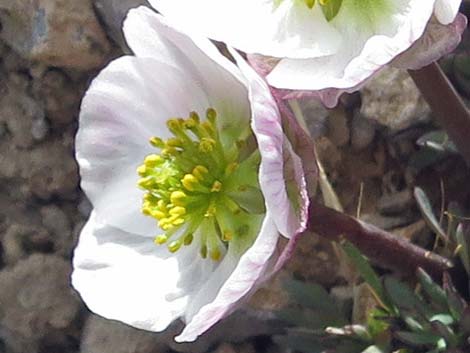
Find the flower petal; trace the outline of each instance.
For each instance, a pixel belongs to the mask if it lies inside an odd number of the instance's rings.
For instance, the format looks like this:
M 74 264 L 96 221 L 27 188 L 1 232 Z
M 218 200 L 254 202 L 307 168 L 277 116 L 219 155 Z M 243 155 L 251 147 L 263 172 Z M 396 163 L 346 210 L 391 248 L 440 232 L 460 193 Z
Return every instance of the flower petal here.
M 138 57 L 150 57 L 176 67 L 193 79 L 208 96 L 210 107 L 215 108 L 219 114 L 220 128 L 225 131 L 224 136 L 235 136 L 239 137 L 246 132 L 249 120 L 249 106 L 246 87 L 243 79 L 237 67 L 219 52 L 215 46 L 206 38 L 194 36 L 190 37 L 164 18 L 145 6 L 130 11 L 124 23 L 124 31 L 128 44 Z M 229 146 L 236 141 L 232 139 L 223 142 Z
M 462 1 L 460 0 L 436 0 L 435 7 L 435 15 L 440 23 L 444 25 L 449 24 L 453 22 L 458 12 L 460 5 Z
M 159 12 L 175 21 L 184 28 L 190 28 L 210 38 L 225 42 L 232 46 L 249 53 L 260 53 L 266 55 L 282 57 L 287 53 L 293 58 L 319 57 L 335 53 L 341 44 L 341 38 L 337 30 L 327 22 L 319 5 L 309 10 L 303 2 L 297 1 L 284 1 L 275 6 L 273 1 L 259 0 L 201 0 L 197 1 L 179 0 L 150 0 L 150 2 Z
M 115 319 L 139 328 L 154 331 L 162 331 L 175 319 L 183 314 L 187 304 L 187 295 L 188 283 L 181 283 L 180 276 L 186 271 L 190 271 L 193 277 L 197 277 L 199 283 L 203 283 L 210 271 L 195 271 L 205 261 L 198 255 L 198 247 L 186 247 L 171 255 L 165 247 L 157 247 L 150 238 L 124 232 L 101 222 L 93 212 L 81 233 L 79 242 L 74 254 L 74 271 L 72 275 L 72 283 L 82 296 L 90 310 L 109 319 Z M 190 267 L 186 264 L 194 259 L 199 262 Z M 168 293 L 181 293 L 173 297 Z
M 140 211 L 143 193 L 137 186 L 138 177 L 136 169 L 142 162 L 145 156 L 156 151 L 148 144 L 149 137 L 158 136 L 163 138 L 170 137 L 165 123 L 168 118 L 179 116 L 187 116 L 190 111 L 204 112 L 209 104 L 206 94 L 183 72 L 171 66 L 146 58 L 123 57 L 114 61 L 98 75 L 91 85 L 82 102 L 80 118 L 80 126 L 76 141 L 76 155 L 80 168 L 82 179 L 81 185 L 100 217 L 110 224 L 126 231 L 154 237 L 158 231 L 155 220 L 145 216 Z
M 307 59 L 294 59 L 288 58 L 282 59 L 267 77 L 268 83 L 275 87 L 302 90 L 321 90 L 331 88 L 337 88 L 342 89 L 356 86 L 408 48 L 423 34 L 425 27 L 433 12 L 434 2 L 418 0 L 387 1 L 388 6 L 393 6 L 392 16 L 373 21 L 373 25 L 364 25 L 364 18 L 354 13 L 354 2 L 344 2 L 341 10 L 332 22 L 342 34 L 345 43 L 336 54 L 327 57 Z
M 210 302 L 202 307 L 190 320 L 180 335 L 174 339 L 178 342 L 194 341 L 198 336 L 206 331 L 222 318 L 232 312 L 235 308 L 237 303 L 255 290 L 260 282 L 266 279 L 265 276 L 270 270 L 271 260 L 276 259 L 276 247 L 279 238 L 275 223 L 269 215 L 266 215 L 259 234 L 254 243 L 241 257 L 237 263 L 237 257 L 227 259 L 225 263 L 221 268 L 219 275 L 215 280 L 213 284 L 214 288 L 220 287 L 215 298 Z
M 267 84 L 245 61 L 238 53 L 231 49 L 231 52 L 249 83 L 249 94 L 252 111 L 252 129 L 256 137 L 261 155 L 260 173 L 259 178 L 261 189 L 265 198 L 266 207 L 268 211 L 272 215 L 280 233 L 286 237 L 290 237 L 304 230 L 305 226 L 305 215 L 303 211 L 308 207 L 308 198 L 304 197 L 306 189 L 304 172 L 299 167 L 298 156 L 294 156 L 292 149 L 283 132 L 280 112 Z M 300 204 L 300 209 L 296 209 L 289 197 L 286 179 L 286 169 L 284 164 L 285 158 L 295 160 L 294 178 L 299 184 L 302 193 Z
M 427 29 L 422 37 L 409 49 L 397 57 L 391 64 L 395 67 L 405 69 L 417 70 L 435 61 L 454 50 L 460 42 L 464 31 L 467 25 L 467 19 L 463 14 L 458 14 L 453 23 L 447 25 L 443 25 L 434 18 L 430 22 Z

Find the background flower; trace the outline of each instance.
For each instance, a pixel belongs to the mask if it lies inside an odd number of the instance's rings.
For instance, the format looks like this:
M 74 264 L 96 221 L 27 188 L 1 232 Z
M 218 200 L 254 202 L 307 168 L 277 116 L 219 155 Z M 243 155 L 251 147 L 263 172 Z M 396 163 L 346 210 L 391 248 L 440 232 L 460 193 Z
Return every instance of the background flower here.
M 358 85 L 420 40 L 420 45 L 415 47 L 407 57 L 400 59 L 400 67 L 414 68 L 428 64 L 456 47 L 466 23 L 463 17 L 456 17 L 461 0 L 428 0 L 387 0 L 359 2 L 355 0 L 329 0 L 324 7 L 318 0 L 312 8 L 305 1 L 272 1 L 262 0 L 226 1 L 204 0 L 196 3 L 184 0 L 150 0 L 152 4 L 165 15 L 185 25 L 214 39 L 223 41 L 251 54 L 262 54 L 273 65 L 266 78 L 269 84 L 281 89 L 314 91 L 329 106 L 335 105 L 340 92 L 358 90 Z M 331 15 L 328 11 L 329 6 L 338 8 Z

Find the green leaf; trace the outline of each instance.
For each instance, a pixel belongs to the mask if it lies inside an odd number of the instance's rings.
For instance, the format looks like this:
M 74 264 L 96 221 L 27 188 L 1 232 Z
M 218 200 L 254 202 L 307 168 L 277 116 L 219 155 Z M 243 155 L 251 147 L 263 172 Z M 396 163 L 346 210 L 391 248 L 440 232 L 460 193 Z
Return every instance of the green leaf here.
M 390 301 L 386 294 L 383 286 L 381 282 L 379 277 L 371 266 L 368 261 L 354 245 L 347 241 L 342 244 L 342 248 L 356 267 L 366 283 L 370 286 L 374 293 L 376 297 L 380 300 L 382 305 L 390 312 L 394 312 L 394 309 L 390 302 Z
M 441 227 L 433 212 L 432 206 L 430 201 L 423 189 L 416 187 L 414 190 L 414 195 L 417 202 L 420 210 L 426 222 L 431 229 L 442 239 L 446 241 L 449 239 L 448 238 L 444 231 Z
M 470 227 L 466 224 L 461 223 L 457 228 L 455 235 L 456 236 L 457 244 L 459 248 L 459 252 L 458 253 L 464 267 L 467 273 L 470 274 L 470 248 L 469 244 L 470 232 Z
M 315 312 L 304 308 L 286 308 L 277 312 L 276 316 L 280 319 L 291 325 L 299 327 L 305 327 L 311 329 L 323 329 L 329 326 L 336 325 L 335 318 L 326 317 Z
M 343 336 L 357 339 L 366 342 L 371 342 L 372 338 L 366 327 L 362 325 L 347 325 L 341 328 L 335 327 L 329 327 L 325 329 L 328 334 L 338 336 Z
M 395 332 L 395 337 L 404 343 L 409 344 L 415 346 L 420 346 L 433 344 L 437 344 L 441 337 L 431 333 L 425 332 L 418 333 L 414 332 L 400 331 Z
M 409 286 L 401 282 L 393 277 L 387 277 L 384 283 L 386 291 L 391 300 L 398 308 L 401 311 L 406 310 L 404 311 L 416 312 L 420 314 L 425 317 L 430 317 L 430 312 L 423 301 L 413 292 Z
M 382 349 L 375 345 L 371 345 L 373 346 L 370 346 L 360 353 L 386 353 L 386 351 Z
M 470 335 L 470 307 L 467 307 L 463 312 L 460 319 L 459 325 L 461 332 L 467 335 Z
M 451 328 L 444 324 L 438 321 L 434 321 L 432 322 L 431 323 L 431 328 L 434 333 L 442 337 L 446 342 L 446 346 L 455 347 L 458 343 L 458 339 L 455 334 L 451 329 Z
M 458 321 L 460 320 L 463 313 L 467 306 L 466 302 L 461 297 L 456 289 L 453 285 L 452 281 L 448 273 L 444 273 L 444 289 L 447 295 L 447 299 L 448 307 L 452 316 Z
M 434 131 L 427 133 L 421 137 L 417 140 L 417 144 L 421 146 L 429 148 L 441 153 L 447 153 L 458 154 L 457 148 L 453 142 L 449 138 L 445 131 L 441 130 L 437 130 L 439 131 Z
M 433 280 L 422 268 L 418 268 L 417 273 L 418 280 L 427 296 L 428 296 L 432 304 L 437 307 L 441 309 L 447 308 L 447 297 L 444 290 L 436 283 Z
M 283 347 L 289 348 L 290 350 L 308 353 L 321 353 L 325 351 L 326 347 L 320 343 L 318 338 L 313 336 L 303 335 L 287 334 L 289 335 L 275 336 L 273 338 L 274 342 L 278 344 Z
M 431 316 L 429 319 L 429 321 L 436 321 L 441 323 L 445 325 L 451 325 L 455 323 L 455 321 L 453 317 L 449 314 L 438 314 Z
M 297 303 L 318 313 L 326 325 L 324 326 L 342 326 L 347 324 L 348 322 L 344 317 L 339 308 L 338 304 L 321 285 L 310 283 L 306 283 L 291 279 L 285 282 L 285 286 L 292 300 Z

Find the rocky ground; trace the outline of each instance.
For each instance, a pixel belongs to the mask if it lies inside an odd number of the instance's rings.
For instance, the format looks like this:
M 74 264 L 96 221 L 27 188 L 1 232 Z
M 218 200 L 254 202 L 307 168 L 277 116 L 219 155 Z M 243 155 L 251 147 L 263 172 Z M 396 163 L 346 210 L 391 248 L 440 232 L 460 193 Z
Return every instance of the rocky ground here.
M 287 269 L 266 288 L 261 289 L 246 309 L 230 318 L 194 345 L 176 345 L 171 339 L 179 324 L 175 324 L 168 332 L 159 334 L 144 332 L 99 317 L 90 313 L 70 285 L 71 257 L 78 235 L 92 207 L 80 190 L 78 169 L 74 157 L 74 144 L 80 100 L 90 81 L 105 64 L 123 52 L 124 45 L 119 26 L 127 9 L 146 2 L 137 0 L 0 0 L 0 353 L 107 353 L 214 352 L 224 353 L 283 352 L 269 337 L 280 330 L 270 311 L 287 305 L 288 300 L 281 284 L 284 277 L 292 276 L 304 280 L 317 282 L 344 296 L 352 295 L 346 289 L 348 271 L 340 266 L 332 245 L 312 235 L 303 239 Z M 447 196 L 456 201 L 468 201 L 468 191 L 459 188 L 470 177 L 458 156 L 448 156 L 436 165 L 423 166 L 416 140 L 425 133 L 435 128 L 431 113 L 407 73 L 390 69 L 383 72 L 358 94 L 346 97 L 341 107 L 334 110 L 326 110 L 314 102 L 302 102 L 312 134 L 317 138 L 320 159 L 334 188 L 346 210 L 354 214 L 358 206 L 359 194 L 362 184 L 361 217 L 381 227 L 425 244 L 431 234 L 416 207 L 411 191 L 415 185 L 423 185 L 438 201 L 441 179 Z

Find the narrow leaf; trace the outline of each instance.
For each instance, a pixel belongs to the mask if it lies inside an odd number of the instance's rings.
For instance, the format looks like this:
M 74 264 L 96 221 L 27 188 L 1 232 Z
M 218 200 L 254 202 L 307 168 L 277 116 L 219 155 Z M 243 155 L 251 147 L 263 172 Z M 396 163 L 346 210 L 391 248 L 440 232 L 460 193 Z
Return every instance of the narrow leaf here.
M 441 338 L 437 335 L 425 332 L 420 333 L 416 333 L 403 331 L 397 331 L 394 336 L 399 340 L 405 343 L 416 346 L 420 346 L 432 344 L 436 344 Z
M 444 290 L 436 283 L 433 280 L 423 269 L 419 268 L 417 271 L 417 276 L 419 281 L 424 291 L 427 295 L 431 301 L 431 303 L 438 307 L 442 309 L 447 307 L 447 298 Z
M 426 222 L 431 229 L 442 239 L 447 241 L 447 236 L 444 231 L 441 227 L 433 212 L 432 206 L 430 201 L 423 189 L 416 187 L 414 190 L 414 195 L 417 202 L 420 210 Z
M 376 273 L 367 260 L 354 245 L 347 241 L 342 244 L 342 248 L 356 267 L 366 283 L 370 286 L 373 291 L 375 295 L 381 302 L 380 304 L 384 306 L 389 312 L 394 312 L 393 307 L 390 303 L 390 301 L 386 294 L 383 286 L 378 275 Z

